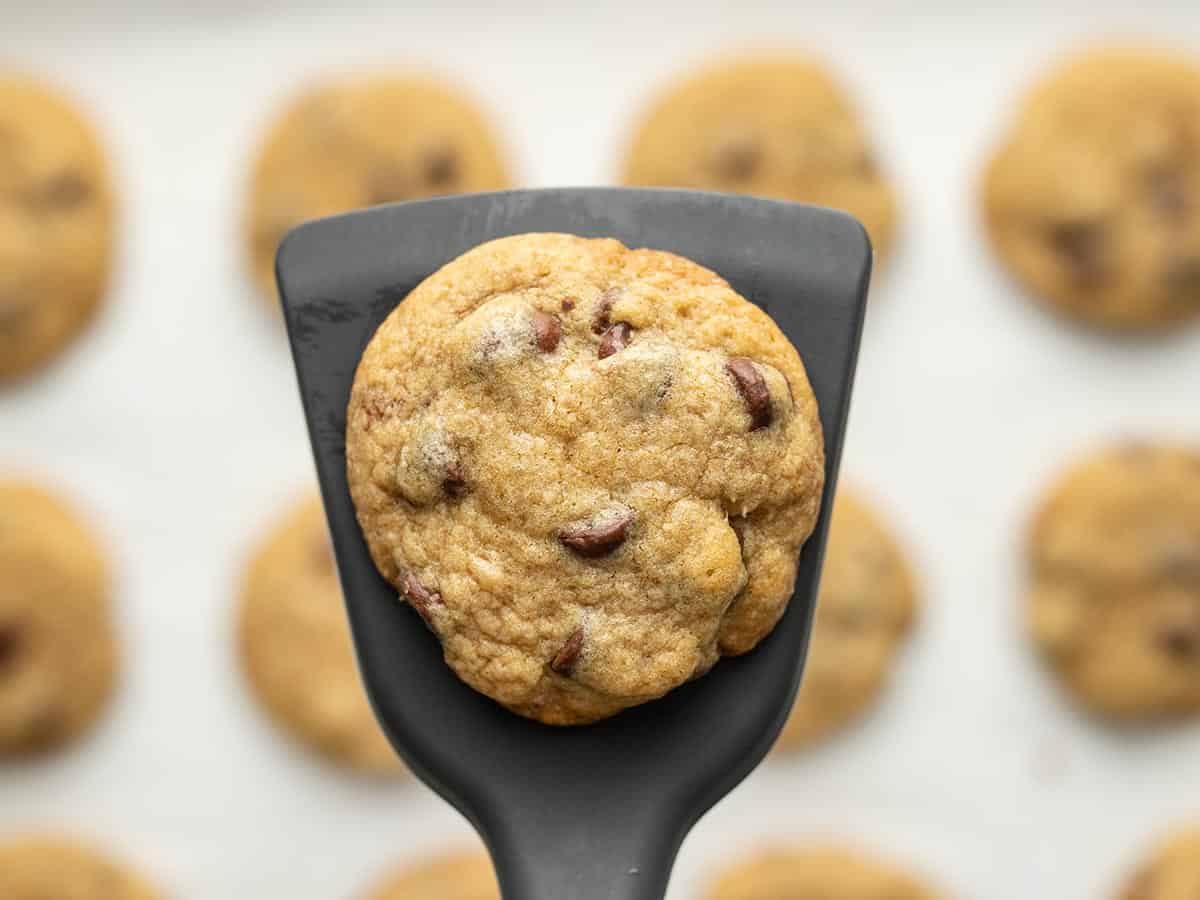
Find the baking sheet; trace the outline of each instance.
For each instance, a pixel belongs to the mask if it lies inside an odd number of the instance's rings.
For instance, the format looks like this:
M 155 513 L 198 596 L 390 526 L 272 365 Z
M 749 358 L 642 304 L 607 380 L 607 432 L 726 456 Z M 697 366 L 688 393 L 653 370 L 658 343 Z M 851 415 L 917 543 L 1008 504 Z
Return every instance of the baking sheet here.
M 55 826 L 95 837 L 152 871 L 177 897 L 348 898 L 388 865 L 474 840 L 467 824 L 422 786 L 365 783 L 328 769 L 277 735 L 251 705 L 238 679 L 231 640 L 233 595 L 249 546 L 312 474 L 282 329 L 258 304 L 243 274 L 237 219 L 247 158 L 272 108 L 307 76 L 346 66 L 403 63 L 456 75 L 492 109 L 527 185 L 604 183 L 612 178 L 632 114 L 663 79 L 721 47 L 799 44 L 829 57 L 859 97 L 905 203 L 902 245 L 875 284 L 843 473 L 885 505 L 919 566 L 926 596 L 923 618 L 885 699 L 861 727 L 806 755 L 769 762 L 695 829 L 679 860 L 671 898 L 695 897 L 707 872 L 755 845 L 813 838 L 843 839 L 916 866 L 957 897 L 1082 899 L 1108 895 L 1148 841 L 1172 821 L 1200 815 L 1200 728 L 1130 736 L 1103 731 L 1072 713 L 1032 660 L 1019 630 L 1020 538 L 1031 500 L 1067 457 L 1099 440 L 1138 432 L 1200 438 L 1200 331 L 1152 342 L 1119 343 L 1064 327 L 1024 301 L 982 245 L 972 200 L 978 168 L 1018 92 L 1041 62 L 1085 38 L 1145 33 L 1200 50 L 1200 17 L 1189 2 L 994 4 L 844 2 L 816 8 L 756 2 L 564 5 L 553 14 L 522 0 L 491 6 L 444 3 L 423 10 L 338 4 L 0 4 L 0 58 L 59 79 L 91 106 L 116 161 L 123 201 L 121 266 L 109 306 L 92 333 L 45 375 L 0 395 L 0 465 L 51 478 L 89 510 L 118 562 L 128 671 L 114 713 L 91 741 L 45 763 L 0 766 L 0 833 Z

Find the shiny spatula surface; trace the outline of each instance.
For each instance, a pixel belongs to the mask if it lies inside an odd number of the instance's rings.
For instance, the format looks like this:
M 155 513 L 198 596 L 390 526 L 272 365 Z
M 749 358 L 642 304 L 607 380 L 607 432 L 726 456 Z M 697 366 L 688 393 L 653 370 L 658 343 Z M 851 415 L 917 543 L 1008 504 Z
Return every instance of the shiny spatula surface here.
M 761 761 L 783 725 L 799 680 L 814 606 L 865 306 L 872 254 L 862 227 L 840 212 L 782 202 L 689 191 L 614 189 L 551 189 L 464 196 L 387 206 L 303 225 L 290 234 L 280 249 L 277 266 L 284 311 L 338 566 L 364 679 L 383 727 L 412 770 L 474 823 L 492 852 L 505 900 L 657 900 L 663 896 L 678 847 L 693 823 Z M 820 407 L 827 457 L 826 501 L 816 529 L 802 551 L 794 597 L 775 631 L 747 656 L 720 661 L 711 673 L 659 699 L 592 726 L 560 730 L 520 718 L 464 685 L 442 661 L 440 645 L 413 610 L 397 601 L 396 591 L 376 572 L 359 529 L 347 488 L 344 445 L 347 402 L 359 356 L 381 321 L 427 275 L 474 246 L 497 237 L 535 231 L 567 232 L 679 253 L 715 271 L 771 315 L 801 354 Z

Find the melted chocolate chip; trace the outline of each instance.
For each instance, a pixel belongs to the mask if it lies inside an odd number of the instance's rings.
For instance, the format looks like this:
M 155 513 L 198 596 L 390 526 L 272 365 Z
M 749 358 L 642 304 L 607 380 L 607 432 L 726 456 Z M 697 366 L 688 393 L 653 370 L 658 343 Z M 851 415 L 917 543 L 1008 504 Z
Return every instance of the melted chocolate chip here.
M 22 328 L 28 320 L 36 305 L 26 297 L 9 294 L 0 294 L 0 334 L 16 332 Z
M 532 317 L 536 347 L 544 353 L 551 353 L 557 348 L 562 334 L 561 322 L 557 317 L 539 310 L 534 310 Z
M 1049 231 L 1047 237 L 1054 252 L 1060 256 L 1076 281 L 1086 285 L 1094 284 L 1102 278 L 1106 268 L 1107 236 L 1103 226 L 1095 223 L 1078 222 L 1055 225 Z
M 582 628 L 577 628 L 570 636 L 559 651 L 553 658 L 550 663 L 551 670 L 560 675 L 567 676 L 571 675 L 582 651 L 584 639 L 584 632 Z
M 450 462 L 446 467 L 445 477 L 442 482 L 442 487 L 446 494 L 457 499 L 467 492 L 467 484 L 464 472 L 460 462 L 456 460 Z
M 459 176 L 460 164 L 459 156 L 451 146 L 441 145 L 428 150 L 422 160 L 422 177 L 425 183 L 434 189 L 447 189 Z
M 66 212 L 81 206 L 89 200 L 92 194 L 91 187 L 80 173 L 67 170 L 52 177 L 29 191 L 26 195 L 26 203 L 31 207 L 42 212 Z
M 427 626 L 432 628 L 431 613 L 431 607 L 444 605 L 443 600 L 439 592 L 430 590 L 414 575 L 410 572 L 405 572 L 402 576 L 402 592 L 409 602 L 425 622 Z
M 613 552 L 626 540 L 629 529 L 634 520 L 633 511 L 625 510 L 615 517 L 603 519 L 596 523 L 589 522 L 567 526 L 560 530 L 558 538 L 561 543 L 581 556 L 592 558 L 603 556 Z
M 1164 275 L 1169 295 L 1182 302 L 1191 303 L 1200 302 L 1200 255 L 1185 254 L 1172 257 L 1169 261 Z
M 712 165 L 714 170 L 720 177 L 735 181 L 742 181 L 751 178 L 761 166 L 763 161 L 763 152 L 761 144 L 753 135 L 746 133 L 735 133 L 724 137 L 712 150 Z
M 1200 606 L 1190 605 L 1170 608 L 1160 617 L 1154 632 L 1155 643 L 1163 652 L 1179 662 L 1200 662 Z
M 770 394 L 764 378 L 758 368 L 752 360 L 741 357 L 734 357 L 727 361 L 725 369 L 733 378 L 751 419 L 751 430 L 756 430 L 770 425 L 773 419 L 773 413 Z
M 577 301 L 574 297 L 563 298 L 561 302 L 561 308 L 564 313 L 569 312 L 575 308 Z
M 633 329 L 628 323 L 618 322 L 607 329 L 602 336 L 598 350 L 598 359 L 604 359 L 626 348 L 630 342 Z
M 23 631 L 18 624 L 12 623 L 10 624 L 0 625 L 0 676 L 15 664 L 24 644 Z
M 617 291 L 610 290 L 602 294 L 597 304 L 593 319 L 592 327 L 593 333 L 599 335 L 604 333 L 611 325 L 610 317 L 611 311 L 617 297 Z
M 1186 221 L 1193 206 L 1184 170 L 1177 166 L 1163 165 L 1152 168 L 1147 174 L 1145 181 L 1146 196 L 1151 208 L 1159 219 L 1168 224 L 1175 225 Z

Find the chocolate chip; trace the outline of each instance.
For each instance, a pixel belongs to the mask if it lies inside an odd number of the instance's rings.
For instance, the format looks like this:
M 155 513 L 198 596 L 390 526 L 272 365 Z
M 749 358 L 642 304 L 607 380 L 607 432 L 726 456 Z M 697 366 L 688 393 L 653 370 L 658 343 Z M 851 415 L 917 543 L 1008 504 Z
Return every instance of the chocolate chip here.
M 29 298 L 21 295 L 0 293 L 0 334 L 6 333 L 13 333 L 21 329 L 28 320 L 36 305 Z
M 751 419 L 751 430 L 756 430 L 770 425 L 773 419 L 773 413 L 770 394 L 764 378 L 755 363 L 749 359 L 735 356 L 727 361 L 725 368 L 734 380 Z
M 577 628 L 570 636 L 558 652 L 553 658 L 550 663 L 551 670 L 560 675 L 567 676 L 571 675 L 580 656 L 584 640 L 584 632 L 582 628 Z
M 1076 222 L 1051 226 L 1047 236 L 1051 247 L 1064 261 L 1076 281 L 1085 285 L 1095 284 L 1104 275 L 1107 250 L 1106 230 L 1100 224 L 1087 222 Z
M 1185 254 L 1174 256 L 1168 261 L 1165 273 L 1165 280 L 1170 296 L 1185 302 L 1200 302 L 1200 255 Z
M 0 674 L 11 668 L 18 658 L 24 642 L 21 627 L 15 623 L 0 625 Z
M 467 492 L 467 484 L 464 471 L 459 461 L 455 460 L 447 464 L 445 476 L 442 482 L 442 488 L 449 496 L 458 498 Z
M 1154 633 L 1155 642 L 1159 648 L 1177 661 L 1186 662 L 1200 661 L 1200 606 L 1190 605 L 1186 607 L 1178 606 L 1168 609 L 1160 619 Z
M 557 347 L 561 338 L 562 330 L 560 321 L 557 317 L 539 310 L 534 310 L 532 317 L 536 345 L 539 350 L 546 353 L 553 352 Z
M 561 302 L 561 308 L 563 312 L 569 312 L 575 308 L 577 301 L 574 297 L 563 298 Z
M 78 172 L 66 171 L 52 177 L 27 192 L 25 199 L 29 206 L 43 212 L 65 212 L 82 205 L 90 199 L 92 192 L 90 185 Z
M 604 359 L 624 349 L 629 345 L 633 329 L 628 323 L 618 322 L 607 329 L 602 336 L 598 350 L 598 359 Z
M 601 295 L 594 314 L 592 326 L 593 333 L 599 335 L 604 333 L 611 325 L 610 316 L 611 310 L 617 297 L 617 291 L 610 290 Z
M 720 177 L 731 180 L 740 181 L 750 179 L 760 167 L 763 160 L 763 151 L 760 142 L 751 134 L 744 132 L 736 132 L 725 136 L 713 147 L 711 161 L 713 168 Z
M 460 163 L 458 155 L 453 148 L 447 145 L 440 145 L 427 151 L 422 160 L 421 167 L 422 177 L 425 183 L 436 189 L 446 189 L 457 179 L 460 168 Z
M 411 195 L 408 179 L 402 168 L 392 163 L 380 162 L 369 170 L 367 176 L 367 193 L 369 205 L 377 205 L 407 200 Z
M 1160 574 L 1167 580 L 1181 584 L 1194 584 L 1200 587 L 1200 543 L 1189 543 L 1181 541 L 1167 543 L 1162 549 L 1157 568 Z
M 633 511 L 623 510 L 617 516 L 602 519 L 596 522 L 586 522 L 565 527 L 559 531 L 558 539 L 562 544 L 584 557 L 595 558 L 611 553 L 625 541 L 630 527 L 634 520 Z
M 405 572 L 402 576 L 402 592 L 409 602 L 425 622 L 432 629 L 431 612 L 431 607 L 444 605 L 443 600 L 439 592 L 430 590 L 423 585 L 417 577 L 410 572 Z
M 1178 224 L 1185 221 L 1192 208 L 1185 171 L 1178 166 L 1168 165 L 1158 165 L 1147 171 L 1145 182 L 1146 195 L 1152 209 L 1161 220 L 1169 224 Z

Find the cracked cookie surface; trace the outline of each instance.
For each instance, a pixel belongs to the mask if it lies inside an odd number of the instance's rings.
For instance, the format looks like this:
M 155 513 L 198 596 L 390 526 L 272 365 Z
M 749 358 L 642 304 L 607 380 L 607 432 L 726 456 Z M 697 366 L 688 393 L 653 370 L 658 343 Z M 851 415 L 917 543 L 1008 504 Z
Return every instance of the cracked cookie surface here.
M 1200 315 L 1200 58 L 1149 48 L 1109 47 L 1081 53 L 1050 74 L 1031 92 L 984 176 L 983 201 L 986 226 L 998 255 L 1037 297 L 1062 313 L 1096 326 L 1117 330 L 1161 329 Z
M 278 244 L 288 231 L 302 222 L 374 205 L 451 194 L 502 189 L 511 186 L 511 175 L 491 126 L 476 105 L 453 86 L 428 77 L 391 74 L 370 74 L 333 79 L 314 86 L 292 102 L 267 135 L 253 167 L 244 225 L 251 269 L 265 298 L 276 298 L 274 263 Z
M 912 626 L 916 611 L 914 580 L 909 565 L 894 537 L 860 495 L 840 487 L 833 506 L 828 541 L 808 657 L 796 702 L 777 745 L 782 751 L 804 747 L 857 719 L 878 695 L 886 684 L 896 656 Z
M 352 497 L 375 564 L 442 641 L 446 661 L 465 682 L 522 715 L 561 725 L 593 721 L 654 698 L 707 671 L 720 656 L 747 652 L 774 627 L 791 596 L 798 554 L 817 518 L 824 478 L 824 451 L 816 404 L 799 355 L 772 321 L 714 273 L 676 255 L 558 234 L 530 234 L 489 242 L 453 261 L 417 287 L 380 326 L 359 363 L 348 411 L 347 466 Z
M 1118 896 L 1118 900 L 1191 900 L 1200 895 L 1200 827 L 1192 827 L 1177 832 L 1160 845 L 1150 858 L 1134 873 Z
M 418 864 L 405 866 L 385 879 L 365 895 L 365 900 L 500 900 L 500 892 L 490 859 L 482 852 L 460 852 L 439 857 Z
M 7 900 L 134 900 L 158 900 L 163 894 L 132 869 L 85 845 L 61 838 L 29 837 L 0 844 L 0 896 Z
M 706 895 L 707 900 L 811 900 L 815 898 L 836 898 L 840 900 L 935 900 L 939 895 L 913 875 L 894 865 L 855 851 L 833 847 L 807 847 L 768 850 L 728 869 L 715 880 Z
M 1027 627 L 1040 653 L 1076 699 L 1093 712 L 1119 720 L 1133 721 L 1190 716 L 1200 713 L 1200 450 L 1131 442 L 1104 450 L 1075 465 L 1048 494 L 1035 518 L 1029 546 L 1032 585 L 1026 603 Z
M 0 480 L 0 755 L 29 754 L 53 749 L 76 738 L 93 724 L 108 705 L 120 663 L 111 610 L 111 575 L 96 540 L 65 505 L 40 489 L 23 482 Z
M 88 123 L 70 103 L 44 86 L 26 78 L 0 73 L 0 381 L 21 375 L 51 359 L 79 333 L 97 309 L 108 283 L 112 259 L 114 204 L 107 162 Z
M 246 573 L 241 593 L 238 623 L 238 639 L 243 669 L 261 704 L 279 725 L 337 763 L 374 775 L 394 775 L 405 770 L 377 722 L 361 682 L 321 502 L 314 495 L 300 502 L 273 528 L 255 554 Z
M 624 163 L 623 182 L 630 185 L 707 189 L 818 204 L 844 210 L 864 223 L 877 256 L 885 257 L 893 242 L 898 208 L 893 190 L 881 172 L 865 128 L 849 97 L 822 66 L 801 56 L 758 56 L 723 60 L 692 73 L 661 96 L 642 117 Z

